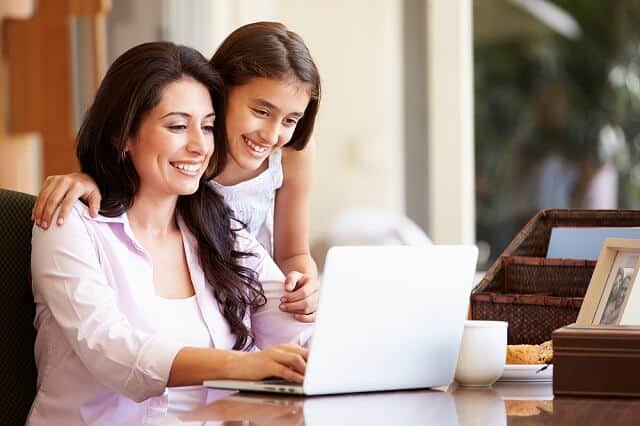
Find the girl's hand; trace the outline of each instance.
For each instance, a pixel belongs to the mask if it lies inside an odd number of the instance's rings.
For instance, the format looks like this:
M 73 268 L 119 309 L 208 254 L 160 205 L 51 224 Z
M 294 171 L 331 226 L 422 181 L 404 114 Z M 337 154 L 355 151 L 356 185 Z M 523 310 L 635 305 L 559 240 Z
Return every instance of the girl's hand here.
M 308 350 L 297 345 L 293 344 L 281 344 L 256 352 L 235 352 L 228 365 L 228 376 L 233 379 L 244 380 L 261 380 L 270 377 L 277 377 L 298 383 L 303 382 L 308 354 Z
M 92 217 L 96 217 L 100 208 L 101 196 L 98 188 L 92 178 L 85 174 L 81 173 L 73 173 L 65 175 L 51 176 L 47 177 L 39 194 L 32 211 L 32 218 L 42 229 L 47 229 L 55 218 L 58 225 L 62 225 L 64 221 L 68 216 L 74 203 L 79 199 L 86 201 L 89 207 L 90 213 Z
M 287 274 L 285 281 L 285 289 L 287 292 L 281 299 L 280 310 L 287 312 L 292 313 L 297 321 L 304 322 L 311 322 L 315 321 L 317 307 L 318 307 L 320 283 L 318 279 L 309 275 L 294 271 L 292 271 Z

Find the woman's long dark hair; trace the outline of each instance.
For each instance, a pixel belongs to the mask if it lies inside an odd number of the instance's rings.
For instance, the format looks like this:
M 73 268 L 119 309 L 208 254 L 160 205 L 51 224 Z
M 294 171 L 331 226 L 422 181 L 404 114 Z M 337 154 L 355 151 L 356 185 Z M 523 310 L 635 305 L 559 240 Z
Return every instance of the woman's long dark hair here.
M 285 79 L 295 79 L 309 86 L 310 90 L 310 100 L 301 119 L 297 125 L 291 139 L 285 146 L 301 151 L 308 142 L 312 134 L 319 106 L 321 88 L 319 72 L 302 38 L 282 24 L 275 22 L 256 22 L 241 27 L 232 32 L 222 43 L 211 58 L 210 63 L 223 79 L 226 94 L 233 87 L 245 84 L 254 78 Z M 224 122 L 217 128 L 216 139 L 223 142 L 216 154 L 217 159 L 214 177 L 221 172 L 227 155 L 227 137 Z M 226 117 L 226 101 L 221 106 L 219 117 Z
M 108 70 L 78 133 L 76 152 L 83 172 L 94 178 L 102 194 L 101 213 L 106 216 L 119 216 L 131 207 L 140 184 L 138 175 L 132 163 L 125 154 L 125 147 L 128 139 L 135 136 L 143 119 L 160 101 L 163 88 L 185 76 L 190 77 L 208 87 L 216 112 L 222 106 L 222 81 L 203 56 L 194 49 L 165 42 L 153 42 L 136 46 L 120 56 Z M 254 337 L 250 329 L 242 322 L 248 310 L 257 308 L 267 301 L 254 271 L 241 265 L 240 260 L 252 254 L 235 250 L 236 234 L 232 228 L 233 214 L 222 198 L 208 183 L 217 164 L 212 160 L 195 193 L 178 197 L 177 212 L 198 241 L 198 256 L 207 282 L 211 285 L 220 309 L 236 337 L 233 349 L 248 349 L 253 345 Z M 221 119 L 215 124 L 224 126 Z

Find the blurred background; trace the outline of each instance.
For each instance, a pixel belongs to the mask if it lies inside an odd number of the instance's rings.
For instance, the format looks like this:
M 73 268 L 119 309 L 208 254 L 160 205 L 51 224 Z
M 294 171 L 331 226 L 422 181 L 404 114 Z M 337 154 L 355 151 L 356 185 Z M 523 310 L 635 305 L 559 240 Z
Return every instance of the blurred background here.
M 304 38 L 321 71 L 323 89 L 320 114 L 314 137 L 317 147 L 312 204 L 312 235 L 314 254 L 321 258 L 327 245 L 346 243 L 422 243 L 428 238 L 437 243 L 477 243 L 482 251 L 478 267 L 485 270 L 532 215 L 542 208 L 639 208 L 640 197 L 640 0 L 364 0 L 308 2 L 293 0 L 2 0 L 2 75 L 0 79 L 0 186 L 36 193 L 44 176 L 74 171 L 73 137 L 105 68 L 126 49 L 142 42 L 161 39 L 191 45 L 208 57 L 235 27 L 258 20 L 279 20 Z

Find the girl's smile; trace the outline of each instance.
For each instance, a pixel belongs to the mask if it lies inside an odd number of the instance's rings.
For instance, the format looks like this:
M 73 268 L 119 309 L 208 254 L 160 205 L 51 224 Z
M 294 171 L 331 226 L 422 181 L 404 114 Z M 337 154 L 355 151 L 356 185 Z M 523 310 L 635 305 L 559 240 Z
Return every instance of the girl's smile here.
M 230 88 L 229 92 L 225 124 L 228 143 L 228 159 L 223 171 L 216 179 L 220 183 L 230 185 L 256 176 L 263 171 L 266 166 L 265 160 L 270 154 L 279 149 L 291 140 L 298 123 L 303 116 L 310 99 L 308 84 L 300 83 L 296 78 L 286 79 L 253 78 L 248 83 Z

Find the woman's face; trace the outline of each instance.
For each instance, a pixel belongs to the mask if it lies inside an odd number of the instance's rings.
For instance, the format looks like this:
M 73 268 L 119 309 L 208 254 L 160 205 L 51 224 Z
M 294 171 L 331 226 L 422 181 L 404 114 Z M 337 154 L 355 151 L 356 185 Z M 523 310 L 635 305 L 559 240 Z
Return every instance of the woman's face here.
M 184 77 L 179 80 L 168 84 L 162 91 L 160 102 L 143 119 L 136 135 L 128 140 L 126 150 L 140 178 L 140 191 L 163 196 L 193 194 L 199 186 L 200 179 L 207 167 L 214 148 L 213 125 L 215 116 L 209 92 L 204 85 L 190 77 Z
M 310 99 L 309 93 L 310 89 L 308 85 L 295 79 L 282 79 L 254 78 L 245 84 L 229 88 L 225 124 L 229 153 L 225 167 L 225 173 L 230 167 L 240 173 L 257 170 L 271 153 L 290 141 L 297 125 L 302 117 Z

